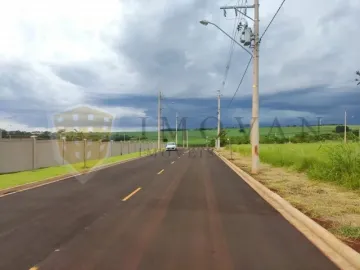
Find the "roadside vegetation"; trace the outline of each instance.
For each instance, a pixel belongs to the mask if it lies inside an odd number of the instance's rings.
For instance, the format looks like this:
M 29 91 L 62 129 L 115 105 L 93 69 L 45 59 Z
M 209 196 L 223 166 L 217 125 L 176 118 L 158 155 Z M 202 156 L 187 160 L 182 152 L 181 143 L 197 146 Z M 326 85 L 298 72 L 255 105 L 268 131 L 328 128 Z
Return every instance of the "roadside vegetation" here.
M 83 162 L 74 164 L 52 167 L 44 168 L 31 171 L 25 171 L 21 172 L 4 174 L 0 174 L 0 190 L 9 188 L 34 182 L 42 181 L 50 178 L 68 175 L 76 173 L 84 172 L 91 169 L 104 165 L 110 164 L 138 157 L 140 156 L 140 152 L 133 153 L 117 156 L 112 157 L 99 160 L 90 160 L 86 162 L 86 168 Z M 142 152 L 141 156 L 151 155 L 153 152 L 149 151 L 147 152 Z
M 296 171 L 305 173 L 311 179 L 334 183 L 341 186 L 355 190 L 360 190 L 360 145 L 357 143 L 341 143 L 331 142 L 329 143 L 290 144 L 262 144 L 260 147 L 260 157 L 261 161 L 277 167 L 286 167 Z M 251 145 L 232 145 L 232 151 L 245 155 L 250 156 L 251 152 Z M 230 145 L 225 148 L 229 149 Z
M 360 189 L 358 185 L 359 174 L 355 166 L 359 162 L 354 160 L 355 153 L 359 148 L 355 143 L 342 146 L 338 143 L 329 143 L 325 144 L 313 143 L 307 144 L 261 145 L 260 151 L 261 163 L 260 173 L 254 177 L 261 183 L 282 197 L 298 209 L 355 249 L 360 253 Z M 251 166 L 250 145 L 237 145 L 232 147 L 232 154 L 229 147 L 225 147 L 220 150 L 221 154 L 246 172 L 251 174 Z M 328 167 L 333 161 L 334 167 Z M 347 166 L 350 172 L 345 172 Z
M 342 139 L 344 131 L 344 126 L 334 124 L 332 125 L 311 126 L 303 125 L 290 125 L 286 126 L 274 125 L 271 127 L 260 127 L 260 137 L 261 143 L 286 143 L 290 142 L 294 143 L 313 142 L 328 140 L 337 141 Z M 157 141 L 157 131 L 145 131 L 102 133 L 97 132 L 87 133 L 61 130 L 55 133 L 47 132 L 36 133 L 38 140 L 43 140 L 58 139 L 65 137 L 67 141 L 81 140 L 86 139 L 94 141 L 102 140 L 104 143 L 110 140 L 119 141 Z M 189 146 L 197 147 L 202 146 L 214 146 L 215 139 L 217 136 L 217 127 L 211 127 L 207 128 L 203 127 L 202 128 L 192 129 L 188 129 Z M 246 144 L 250 143 L 249 138 L 250 130 L 249 126 L 240 127 L 235 125 L 223 129 L 223 133 L 232 140 L 233 144 Z M 17 139 L 30 138 L 32 133 L 20 131 L 8 131 L 0 129 L 2 139 Z M 163 142 L 175 141 L 175 128 L 162 130 L 162 138 Z M 358 140 L 359 136 L 359 126 L 347 126 L 348 140 Z M 186 145 L 186 131 L 180 128 L 178 130 L 178 146 Z M 226 139 L 221 141 L 224 145 L 227 143 Z
M 355 142 L 346 143 L 342 142 L 332 141 L 328 142 L 273 144 L 260 144 L 261 173 L 254 178 L 278 194 L 304 213 L 329 230 L 360 253 L 360 144 Z M 242 169 L 251 174 L 251 146 L 247 144 L 236 145 L 228 144 L 222 148 L 221 153 Z
M 328 141 L 338 142 L 344 140 L 345 126 L 341 125 L 336 126 L 309 127 L 305 128 L 300 127 L 296 128 L 289 127 L 285 128 L 260 128 L 260 144 L 276 144 L 299 143 L 330 142 Z M 250 144 L 250 130 L 245 129 L 241 130 L 234 130 L 222 129 L 220 133 L 220 138 L 221 146 L 225 146 L 229 144 Z M 346 126 L 347 140 L 353 142 L 360 142 L 360 137 L 359 132 L 360 128 L 357 126 Z M 215 146 L 215 137 L 211 139 L 210 145 Z
M 261 172 L 254 177 L 271 190 L 277 193 L 291 204 L 335 235 L 360 253 L 360 157 L 359 126 L 337 126 L 318 127 L 307 132 L 303 130 L 294 134 L 286 134 L 285 129 L 271 130 L 266 134 L 260 133 L 260 148 Z M 220 153 L 251 175 L 251 149 L 249 132 L 244 132 L 235 136 L 226 130 L 221 130 L 220 139 L 222 149 Z M 344 143 L 345 128 L 348 142 Z

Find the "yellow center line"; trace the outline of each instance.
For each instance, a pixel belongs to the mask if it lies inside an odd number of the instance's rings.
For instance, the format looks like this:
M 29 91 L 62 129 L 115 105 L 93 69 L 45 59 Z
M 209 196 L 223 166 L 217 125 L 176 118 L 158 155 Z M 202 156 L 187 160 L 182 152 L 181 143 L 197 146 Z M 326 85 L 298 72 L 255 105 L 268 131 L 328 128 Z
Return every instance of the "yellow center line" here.
M 164 170 L 163 168 L 161 171 L 156 174 L 161 174 Z
M 36 270 L 40 269 L 36 266 L 32 267 L 28 270 Z
M 131 193 L 122 200 L 122 201 L 126 201 L 136 193 L 142 189 L 140 187 L 138 188 Z

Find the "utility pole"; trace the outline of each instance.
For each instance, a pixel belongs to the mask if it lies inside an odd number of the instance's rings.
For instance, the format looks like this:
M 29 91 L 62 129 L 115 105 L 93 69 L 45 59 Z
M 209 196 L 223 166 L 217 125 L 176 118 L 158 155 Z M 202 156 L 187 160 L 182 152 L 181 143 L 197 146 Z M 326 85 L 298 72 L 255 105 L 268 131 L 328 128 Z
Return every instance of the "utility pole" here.
M 255 37 L 253 53 L 254 58 L 253 81 L 253 85 L 252 108 L 252 125 L 251 133 L 252 155 L 252 170 L 251 170 L 253 174 L 258 174 L 260 165 L 259 152 L 259 44 L 259 0 L 254 0 L 254 6 L 255 4 L 254 11 L 254 37 Z
M 13 126 L 9 124 L 9 126 L 8 124 L 9 128 L 8 134 L 10 141 L 12 139 L 11 135 L 11 131 L 10 128 Z
M 252 33 L 251 28 L 246 26 L 244 29 L 245 39 L 240 41 L 246 46 L 249 46 L 253 48 L 252 55 L 254 59 L 253 66 L 253 75 L 252 98 L 252 109 L 251 132 L 251 137 L 252 159 L 252 166 L 251 170 L 252 174 L 258 174 L 260 165 L 259 152 L 259 45 L 260 47 L 259 40 L 260 42 L 259 33 L 259 0 L 254 0 L 254 5 L 236 6 L 228 6 L 220 7 L 220 9 L 224 10 L 224 16 L 226 16 L 226 9 L 234 9 L 236 14 L 239 13 L 243 14 L 245 17 L 251 19 L 254 23 L 254 33 Z M 254 19 L 247 16 L 246 11 L 249 8 L 254 8 Z M 245 13 L 240 11 L 245 8 Z M 244 27 L 240 22 L 239 27 Z M 206 21 L 202 23 L 210 23 Z M 252 41 L 254 41 L 252 46 Z
M 220 114 L 221 110 L 220 106 L 221 106 L 220 100 L 221 94 L 219 89 L 218 91 L 218 113 L 217 111 L 218 116 L 217 131 L 217 143 L 216 148 L 219 149 L 220 147 L 220 126 L 221 120 L 220 116 L 221 116 Z
M 182 129 L 182 145 L 183 149 L 185 146 L 185 140 L 186 130 Z
M 319 118 L 318 132 L 318 136 L 320 136 L 321 132 L 322 120 L 323 119 Z
M 140 134 L 138 140 L 139 145 L 139 149 L 140 155 L 141 157 L 141 141 Z
M 188 138 L 188 130 L 186 130 L 186 137 L 187 149 L 188 147 L 188 141 L 189 143 Z
M 177 130 L 178 124 L 178 114 L 176 111 L 176 131 L 175 142 L 177 146 L 178 140 Z
M 347 127 L 346 129 L 347 125 L 347 113 L 345 109 L 344 124 L 344 143 L 347 143 Z
M 161 148 L 161 114 L 162 110 L 161 105 L 161 100 L 162 98 L 161 91 L 159 91 L 158 102 L 158 150 L 162 149 Z

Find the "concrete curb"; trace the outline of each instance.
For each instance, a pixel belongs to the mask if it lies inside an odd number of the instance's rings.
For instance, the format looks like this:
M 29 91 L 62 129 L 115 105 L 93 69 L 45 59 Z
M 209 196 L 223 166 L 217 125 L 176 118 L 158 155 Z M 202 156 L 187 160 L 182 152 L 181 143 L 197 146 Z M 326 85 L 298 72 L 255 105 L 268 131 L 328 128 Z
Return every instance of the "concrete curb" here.
M 99 166 L 92 170 L 86 170 L 80 173 L 75 172 L 49 178 L 39 181 L 32 182 L 25 184 L 12 187 L 5 189 L 0 190 L 0 198 L 9 195 L 34 188 L 64 180 L 69 179 L 76 176 L 84 175 L 90 173 L 97 172 L 97 171 L 128 162 L 146 157 L 151 156 L 149 155 L 144 155 L 144 156 L 132 158 L 104 165 Z
M 360 269 L 360 254 L 345 244 L 324 228 L 311 219 L 295 208 L 288 202 L 278 195 L 267 188 L 237 166 L 224 157 L 219 152 L 214 151 L 215 154 L 222 160 L 265 200 L 287 220 L 306 237 L 326 256 L 338 266 L 342 269 Z

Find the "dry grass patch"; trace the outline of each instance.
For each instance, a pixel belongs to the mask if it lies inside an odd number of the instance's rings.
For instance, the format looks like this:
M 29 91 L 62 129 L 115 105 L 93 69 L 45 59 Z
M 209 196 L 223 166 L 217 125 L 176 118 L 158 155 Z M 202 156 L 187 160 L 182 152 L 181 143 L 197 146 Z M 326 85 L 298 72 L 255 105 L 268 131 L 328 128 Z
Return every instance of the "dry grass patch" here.
M 254 177 L 271 190 L 275 192 L 290 203 L 295 207 L 325 227 L 342 240 L 360 240 L 360 191 L 353 191 L 335 184 L 311 180 L 303 173 L 295 172 L 287 168 L 277 168 L 267 164 L 261 164 L 261 172 Z M 248 156 L 243 156 L 238 153 L 232 153 L 233 160 L 231 161 L 240 168 L 250 174 L 251 164 L 251 158 Z M 230 152 L 222 148 L 220 152 L 223 156 L 230 160 Z

